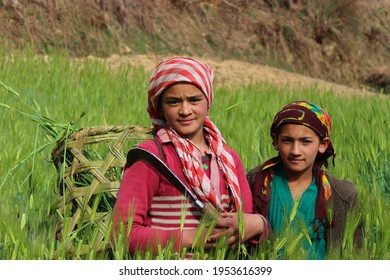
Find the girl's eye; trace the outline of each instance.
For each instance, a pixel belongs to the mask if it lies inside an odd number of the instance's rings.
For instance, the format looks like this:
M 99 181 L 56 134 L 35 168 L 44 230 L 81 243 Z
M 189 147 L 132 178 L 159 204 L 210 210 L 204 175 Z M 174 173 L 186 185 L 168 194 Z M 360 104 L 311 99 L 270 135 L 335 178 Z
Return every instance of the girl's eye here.
M 193 98 L 189 100 L 192 104 L 195 104 L 199 102 L 201 100 L 198 98 Z
M 310 144 L 312 142 L 309 140 L 303 140 L 303 143 L 306 144 Z
M 190 97 L 189 96 L 188 101 L 192 103 L 196 103 L 202 100 L 204 97 L 199 95 L 197 95 L 195 96 Z
M 176 99 L 170 99 L 165 102 L 169 105 L 177 105 L 180 101 Z

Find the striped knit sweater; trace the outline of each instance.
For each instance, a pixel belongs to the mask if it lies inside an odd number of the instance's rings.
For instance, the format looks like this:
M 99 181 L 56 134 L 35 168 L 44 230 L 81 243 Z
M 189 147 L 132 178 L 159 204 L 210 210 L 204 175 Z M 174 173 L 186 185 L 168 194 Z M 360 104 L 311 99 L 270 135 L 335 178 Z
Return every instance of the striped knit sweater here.
M 156 249 L 159 243 L 164 247 L 169 240 L 173 240 L 176 250 L 180 250 L 181 244 L 181 230 L 197 228 L 202 214 L 185 198 L 181 192 L 167 180 L 152 166 L 143 162 L 137 162 L 130 168 L 126 170 L 123 176 L 114 211 L 114 228 L 121 222 L 127 224 L 129 214 L 133 216 L 133 222 L 128 239 L 129 243 L 129 252 L 134 253 L 137 249 L 144 250 L 149 247 Z M 232 202 L 222 174 L 214 157 L 211 157 L 206 173 L 210 178 L 213 186 L 218 186 L 217 190 L 226 211 L 230 211 Z M 235 152 L 231 151 L 237 168 L 243 203 L 243 212 L 252 213 L 252 196 L 241 161 Z M 189 185 L 182 171 L 180 161 L 172 144 L 168 139 L 164 139 L 162 145 L 165 156 L 165 162 L 171 169 L 184 183 Z M 147 141 L 140 144 L 141 148 L 148 150 L 159 156 L 159 151 L 154 141 Z

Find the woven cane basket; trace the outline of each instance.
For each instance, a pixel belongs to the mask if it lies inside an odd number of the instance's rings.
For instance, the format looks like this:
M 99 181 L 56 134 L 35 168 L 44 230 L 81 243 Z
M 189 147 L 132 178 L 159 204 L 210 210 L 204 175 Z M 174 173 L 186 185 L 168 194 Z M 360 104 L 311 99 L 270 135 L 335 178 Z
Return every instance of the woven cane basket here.
M 121 176 L 126 160 L 127 151 L 139 143 L 152 137 L 151 129 L 145 127 L 128 125 L 130 126 L 101 126 L 81 129 L 60 140 L 52 152 L 52 157 L 58 173 L 58 213 L 60 218 L 57 227 L 58 250 L 74 256 L 79 256 L 92 252 L 102 251 L 110 248 L 110 235 L 111 215 L 119 187 Z

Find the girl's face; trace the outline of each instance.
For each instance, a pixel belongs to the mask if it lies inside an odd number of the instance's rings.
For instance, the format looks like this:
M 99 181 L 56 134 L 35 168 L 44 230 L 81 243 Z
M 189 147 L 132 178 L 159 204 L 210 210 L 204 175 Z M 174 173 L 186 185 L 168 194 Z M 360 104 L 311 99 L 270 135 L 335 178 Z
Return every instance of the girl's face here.
M 179 83 L 180 84 L 175 84 L 166 89 L 162 96 L 161 104 L 162 110 L 168 125 L 172 127 L 180 135 L 187 138 L 196 144 L 204 142 L 203 133 L 203 124 L 208 114 L 208 103 L 206 98 L 202 91 L 197 87 L 191 84 Z
M 324 153 L 328 146 L 330 141 L 329 137 L 325 137 L 322 141 L 320 138 L 313 130 L 303 125 L 295 124 L 285 124 L 279 129 L 279 133 L 272 135 L 273 140 L 273 144 L 276 150 L 278 150 L 284 165 L 286 174 L 288 178 L 306 176 L 311 176 L 312 172 L 312 168 L 318 153 Z

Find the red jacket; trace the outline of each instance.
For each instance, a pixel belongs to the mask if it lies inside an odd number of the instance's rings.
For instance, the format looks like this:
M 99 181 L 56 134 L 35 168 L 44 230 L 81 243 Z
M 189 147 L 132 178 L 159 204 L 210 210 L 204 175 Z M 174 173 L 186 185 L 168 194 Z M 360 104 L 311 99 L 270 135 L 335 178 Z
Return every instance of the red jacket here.
M 170 239 L 173 241 L 177 250 L 181 248 L 181 230 L 197 228 L 202 213 L 197 209 L 184 197 L 182 193 L 161 175 L 153 166 L 140 161 L 125 170 L 118 194 L 113 216 L 115 229 L 120 222 L 128 224 L 129 213 L 134 215 L 132 225 L 128 239 L 129 243 L 129 252 L 134 253 L 136 249 L 144 250 L 150 246 L 155 249 L 157 244 L 161 244 L 163 249 Z M 206 173 L 210 178 L 210 171 L 212 175 L 210 179 L 213 185 L 219 185 L 217 191 L 226 211 L 231 210 L 229 193 L 225 183 L 224 177 L 213 157 L 210 162 L 210 167 Z M 238 180 L 240 184 L 244 213 L 252 213 L 252 196 L 240 158 L 235 151 L 230 150 L 238 172 Z M 188 182 L 183 173 L 181 163 L 173 145 L 169 140 L 162 144 L 165 157 L 165 162 L 176 175 L 188 186 Z M 160 157 L 155 141 L 151 140 L 140 144 L 139 147 L 147 150 Z M 183 223 L 183 213 L 185 213 L 185 218 Z M 214 175 L 215 170 L 219 174 Z

